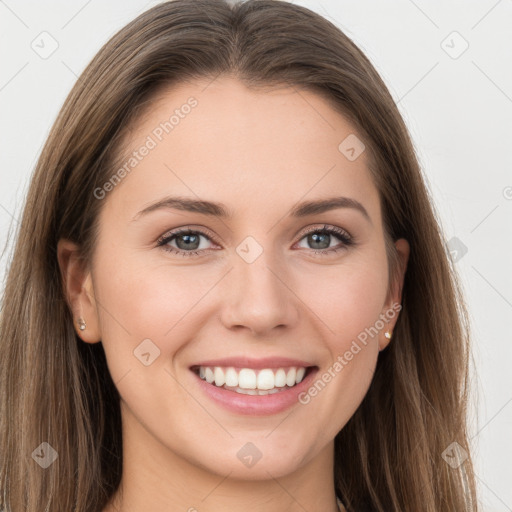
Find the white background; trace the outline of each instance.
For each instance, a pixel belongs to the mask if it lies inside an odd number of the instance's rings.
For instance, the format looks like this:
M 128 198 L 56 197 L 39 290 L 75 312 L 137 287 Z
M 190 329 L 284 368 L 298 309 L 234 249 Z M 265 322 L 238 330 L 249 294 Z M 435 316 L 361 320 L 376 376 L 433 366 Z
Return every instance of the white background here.
M 468 249 L 457 265 L 467 296 L 473 324 L 475 366 L 473 379 L 475 407 L 471 416 L 471 429 L 482 510 L 492 512 L 512 511 L 512 274 L 511 267 L 512 239 L 510 225 L 512 215 L 512 1 L 394 1 L 295 0 L 300 4 L 315 10 L 335 23 L 362 48 L 385 80 L 408 125 L 442 221 L 447 242 L 456 236 Z M 31 174 L 54 119 L 77 77 L 106 40 L 135 16 L 157 2 L 130 0 L 103 2 L 98 0 L 44 1 L 0 0 L 0 249 L 7 248 L 0 260 L 0 277 L 4 276 L 12 241 L 6 242 L 9 228 L 15 233 Z M 56 51 L 45 60 L 30 47 L 37 44 L 44 30 L 59 43 Z M 459 55 L 465 44 L 470 44 L 465 52 Z M 44 46 L 50 49 L 51 39 Z

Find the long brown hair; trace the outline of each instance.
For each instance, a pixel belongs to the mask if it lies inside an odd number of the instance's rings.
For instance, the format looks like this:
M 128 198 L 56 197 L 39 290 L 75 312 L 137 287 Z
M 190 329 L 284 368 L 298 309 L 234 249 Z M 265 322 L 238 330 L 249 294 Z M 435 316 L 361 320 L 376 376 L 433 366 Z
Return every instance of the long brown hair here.
M 74 333 L 72 313 L 64 295 L 56 254 L 57 241 L 63 237 L 79 244 L 84 263 L 89 264 L 98 231 L 98 213 L 103 203 L 93 193 L 113 176 L 123 137 L 158 90 L 186 80 L 231 74 L 251 88 L 286 85 L 320 94 L 353 123 L 371 155 L 370 171 L 379 192 L 387 241 L 405 237 L 410 243 L 411 251 L 404 282 L 401 311 L 390 347 L 380 353 L 373 382 L 360 407 L 335 439 L 335 485 L 348 511 L 394 511 L 435 512 L 477 510 L 474 476 L 470 457 L 457 466 L 445 463 L 442 454 L 452 443 L 469 453 L 466 424 L 469 323 L 456 273 L 448 256 L 437 216 L 405 125 L 390 94 L 371 63 L 346 35 L 326 19 L 303 7 L 276 0 L 251 0 L 233 5 L 220 0 L 177 0 L 163 3 L 141 14 L 108 41 L 81 75 L 64 104 L 46 142 L 32 178 L 7 278 L 0 321 L 1 378 L 0 441 L 0 504 L 6 511 L 95 512 L 103 508 L 120 483 L 122 467 L 121 421 L 119 395 L 109 373 L 101 343 L 86 344 Z M 32 455 L 44 441 L 59 453 L 55 462 L 43 470 Z M 392 243 L 387 244 L 391 276 L 395 275 L 398 260 Z

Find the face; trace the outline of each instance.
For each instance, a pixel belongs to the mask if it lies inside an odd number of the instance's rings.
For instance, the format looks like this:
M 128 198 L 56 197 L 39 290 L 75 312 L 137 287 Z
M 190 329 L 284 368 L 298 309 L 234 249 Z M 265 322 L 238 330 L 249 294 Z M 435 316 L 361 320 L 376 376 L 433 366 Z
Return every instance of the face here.
M 159 460 L 160 467 L 176 459 L 206 471 L 248 480 L 287 475 L 330 451 L 334 437 L 356 411 L 370 385 L 379 352 L 389 342 L 383 333 L 394 330 L 400 297 L 395 295 L 386 302 L 390 281 L 378 192 L 370 177 L 367 156 L 354 128 L 322 98 L 310 92 L 287 88 L 255 93 L 233 78 L 183 84 L 158 95 L 150 110 L 131 131 L 124 147 L 126 168 L 94 195 L 102 204 L 99 235 L 90 273 L 83 276 L 83 291 L 75 296 L 73 308 L 88 322 L 86 331 L 78 331 L 84 342 L 103 342 L 110 372 L 121 397 L 124 434 L 138 444 L 139 455 Z M 409 248 L 403 239 L 395 245 L 406 261 Z M 314 203 L 334 199 L 328 206 Z

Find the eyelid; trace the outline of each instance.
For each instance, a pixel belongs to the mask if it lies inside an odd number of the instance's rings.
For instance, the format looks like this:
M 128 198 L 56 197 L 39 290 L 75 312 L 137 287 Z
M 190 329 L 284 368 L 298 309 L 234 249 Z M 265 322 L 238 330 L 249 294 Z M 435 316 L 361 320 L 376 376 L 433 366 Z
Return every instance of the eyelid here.
M 162 235 L 157 238 L 156 243 L 159 244 L 174 235 L 183 234 L 189 231 L 196 231 L 200 234 L 209 238 L 215 243 L 220 244 L 219 239 L 223 243 L 222 239 L 215 234 L 210 230 L 204 226 L 200 225 L 187 225 L 169 230 Z
M 348 238 L 353 241 L 355 239 L 350 232 L 345 229 L 338 226 L 333 225 L 326 223 L 320 223 L 304 228 L 297 233 L 296 237 L 299 237 L 299 240 L 308 234 L 312 232 L 320 231 L 325 230 L 332 230 L 344 235 Z

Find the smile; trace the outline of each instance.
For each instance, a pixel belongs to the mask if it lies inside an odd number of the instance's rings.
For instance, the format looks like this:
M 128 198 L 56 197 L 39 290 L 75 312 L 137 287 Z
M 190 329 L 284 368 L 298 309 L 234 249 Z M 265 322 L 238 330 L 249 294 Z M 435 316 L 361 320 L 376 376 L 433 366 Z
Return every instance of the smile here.
M 250 368 L 220 367 L 221 366 L 200 366 L 192 369 L 198 376 L 209 384 L 231 391 L 242 394 L 253 395 L 266 395 L 280 392 L 289 389 L 302 382 L 310 367 L 300 367 L 296 366 L 276 368 L 265 368 L 257 370 Z

